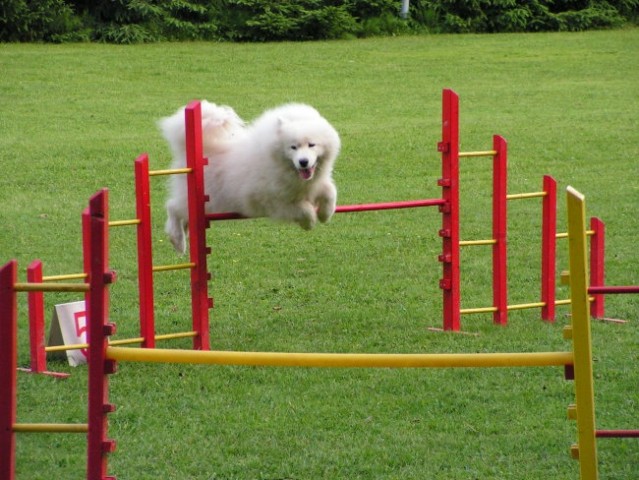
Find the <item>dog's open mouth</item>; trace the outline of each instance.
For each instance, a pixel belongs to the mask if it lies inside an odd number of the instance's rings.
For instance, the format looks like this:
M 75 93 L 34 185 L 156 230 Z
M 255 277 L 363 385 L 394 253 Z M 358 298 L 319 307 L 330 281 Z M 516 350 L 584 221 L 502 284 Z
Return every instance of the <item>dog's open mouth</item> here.
M 305 180 L 309 180 L 313 177 L 315 169 L 314 165 L 313 167 L 306 168 L 302 168 L 298 169 L 298 173 L 301 179 Z

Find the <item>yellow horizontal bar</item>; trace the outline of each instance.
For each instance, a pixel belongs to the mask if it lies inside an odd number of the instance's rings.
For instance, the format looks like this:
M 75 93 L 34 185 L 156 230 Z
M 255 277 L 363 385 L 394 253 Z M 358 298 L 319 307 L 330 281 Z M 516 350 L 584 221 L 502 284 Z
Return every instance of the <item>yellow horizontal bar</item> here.
M 138 343 L 142 343 L 145 339 L 142 337 L 138 337 L 134 338 L 124 339 L 109 341 L 109 345 L 125 345 Z
M 107 347 L 106 357 L 113 360 L 142 362 L 257 366 L 303 367 L 360 368 L 415 368 L 494 367 L 552 366 L 560 366 L 573 363 L 573 352 L 493 353 L 463 354 L 376 354 L 255 352 L 213 351 Z
M 109 227 L 117 227 L 122 226 L 137 225 L 141 223 L 141 219 L 129 219 L 131 220 L 126 220 L 110 221 L 108 224 Z
M 39 432 L 64 433 L 84 433 L 88 432 L 88 424 L 63 424 L 37 423 L 19 423 L 13 424 L 12 428 L 14 432 L 26 432 L 30 433 Z
M 168 334 L 157 335 L 155 336 L 155 340 L 166 340 L 183 338 L 194 337 L 198 335 L 198 332 L 192 331 L 188 332 L 184 332 Z
M 55 283 L 51 284 L 39 283 L 14 283 L 14 290 L 20 292 L 31 292 L 35 291 L 48 292 L 85 292 L 89 290 L 89 284 L 83 283 Z
M 86 343 L 82 344 L 74 344 L 50 346 L 45 347 L 45 352 L 58 352 L 70 350 L 77 350 L 89 348 L 89 344 Z M 154 339 L 159 341 L 183 338 L 195 337 L 198 333 L 194 331 L 187 331 L 189 332 L 184 332 L 156 335 L 155 334 Z M 142 343 L 145 339 L 142 337 L 131 338 L 109 341 L 109 345 L 113 346 L 122 345 L 126 345 L 138 343 Z
M 45 282 L 52 282 L 68 280 L 85 279 L 89 276 L 85 273 L 75 273 L 73 274 L 64 274 L 47 276 L 43 276 L 42 281 Z
M 555 305 L 567 305 L 571 304 L 571 299 L 566 299 L 564 300 L 557 300 L 555 301 Z
M 561 232 L 563 233 L 558 233 L 554 236 L 558 239 L 562 238 L 566 238 L 568 237 L 568 233 L 566 232 Z M 587 236 L 592 236 L 596 233 L 595 232 L 594 230 L 586 230 L 586 232 L 585 232 Z
M 197 336 L 197 332 L 193 331 L 183 332 L 166 334 L 156 335 L 155 334 L 154 339 L 158 341 L 191 337 Z M 133 338 L 125 339 L 109 341 L 109 345 L 113 346 L 140 343 L 144 341 L 144 337 L 137 337 Z
M 460 152 L 459 155 L 460 158 L 476 157 L 480 157 L 493 156 L 497 154 L 497 150 L 489 150 L 487 151 L 480 151 L 464 152 Z
M 507 200 L 514 200 L 521 199 L 536 198 L 543 197 L 547 196 L 547 192 L 541 191 L 539 192 L 535 192 L 516 194 L 510 194 L 506 196 Z
M 488 239 L 484 240 L 476 240 L 464 241 L 460 241 L 459 244 L 460 247 L 465 246 L 472 246 L 489 245 L 493 245 L 497 243 L 498 242 L 494 239 Z
M 481 307 L 477 308 L 460 309 L 460 314 L 467 314 L 488 313 L 492 313 L 498 311 L 497 307 Z
M 182 264 L 169 265 L 157 266 L 153 266 L 152 269 L 153 272 L 171 271 L 173 270 L 190 269 L 194 267 L 195 267 L 195 263 L 186 263 Z
M 530 303 L 518 304 L 508 305 L 507 308 L 508 311 L 513 310 L 520 310 L 525 309 L 540 308 L 545 306 L 547 304 L 544 302 L 536 302 L 534 303 Z
M 45 352 L 58 352 L 72 350 L 78 350 L 90 348 L 88 343 L 83 344 L 76 344 L 62 345 L 48 346 L 44 348 Z
M 512 310 L 516 310 L 538 308 L 544 307 L 547 304 L 544 302 L 536 302 L 534 303 L 529 303 L 508 305 L 507 308 L 508 311 Z M 498 311 L 497 307 L 481 307 L 479 308 L 472 308 L 459 310 L 461 314 L 491 313 Z
M 189 168 L 177 168 L 179 169 L 175 169 L 155 170 L 149 171 L 149 176 L 154 176 L 171 175 L 178 174 L 191 173 L 193 169 Z

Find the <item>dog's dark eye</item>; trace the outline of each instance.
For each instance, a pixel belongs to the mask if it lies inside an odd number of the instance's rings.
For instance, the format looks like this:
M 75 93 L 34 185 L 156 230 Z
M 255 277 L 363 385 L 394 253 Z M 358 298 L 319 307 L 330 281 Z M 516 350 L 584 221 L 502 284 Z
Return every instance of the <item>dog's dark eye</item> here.
M 309 143 L 308 146 L 309 148 L 313 148 L 317 145 L 314 143 Z
M 291 145 L 290 149 L 291 148 L 293 150 L 297 150 L 297 146 L 295 145 Z

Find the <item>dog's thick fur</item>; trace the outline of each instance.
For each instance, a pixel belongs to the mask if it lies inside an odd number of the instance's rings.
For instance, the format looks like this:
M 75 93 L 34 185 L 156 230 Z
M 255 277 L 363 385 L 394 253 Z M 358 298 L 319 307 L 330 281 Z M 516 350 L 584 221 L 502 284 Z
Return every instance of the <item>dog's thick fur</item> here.
M 209 198 L 206 207 L 206 213 L 236 212 L 247 217 L 265 217 L 297 223 L 304 229 L 312 229 L 317 221 L 328 222 L 335 210 L 337 191 L 332 178 L 333 165 L 340 149 L 340 138 L 335 129 L 312 107 L 302 104 L 288 104 L 266 111 L 247 127 L 231 107 L 201 101 L 204 156 L 209 159 L 204 171 L 205 193 Z M 187 192 L 185 175 L 171 177 L 169 185 L 169 198 L 166 205 L 168 216 L 165 229 L 176 250 L 181 253 L 185 252 L 188 221 Z M 160 120 L 159 125 L 173 152 L 173 168 L 185 167 L 185 140 L 184 107 L 173 115 Z

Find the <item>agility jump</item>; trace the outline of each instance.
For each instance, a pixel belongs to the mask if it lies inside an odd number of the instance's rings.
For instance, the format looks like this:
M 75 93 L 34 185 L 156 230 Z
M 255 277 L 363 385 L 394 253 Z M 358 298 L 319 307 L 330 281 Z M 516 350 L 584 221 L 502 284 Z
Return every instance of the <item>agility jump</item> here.
M 16 433 L 38 432 L 87 433 L 87 480 L 114 480 L 108 473 L 108 455 L 115 451 L 116 442 L 108 437 L 108 415 L 116 410 L 109 400 L 109 375 L 116 373 L 117 361 L 176 363 L 301 367 L 362 368 L 474 368 L 563 366 L 574 374 L 577 407 L 570 407 L 577 422 L 578 443 L 570 450 L 579 461 L 582 480 L 594 480 L 598 477 L 594 423 L 594 399 L 592 377 L 592 355 L 590 339 L 590 323 L 586 268 L 579 269 L 571 237 L 571 294 L 573 302 L 572 325 L 565 336 L 572 339 L 572 351 L 554 352 L 463 354 L 338 354 L 314 353 L 183 351 L 114 347 L 109 344 L 108 338 L 115 333 L 116 325 L 109 321 L 109 285 L 116 280 L 108 265 L 109 228 L 108 223 L 108 190 L 102 190 L 90 199 L 89 224 L 90 260 L 87 265 L 87 283 L 54 285 L 17 282 L 17 266 L 15 260 L 0 268 L 0 447 L 0 479 L 15 480 L 15 455 Z M 85 292 L 88 307 L 89 340 L 88 422 L 79 424 L 46 424 L 16 423 L 17 305 L 17 292 L 56 290 Z M 577 250 L 585 254 L 585 233 Z
M 542 320 L 555 321 L 555 305 L 569 305 L 570 299 L 555 300 L 556 256 L 556 239 L 567 237 L 567 233 L 556 233 L 556 181 L 550 176 L 544 176 L 543 191 L 518 194 L 507 194 L 507 143 L 501 136 L 494 136 L 492 151 L 459 152 L 459 97 L 453 90 L 444 90 L 442 108 L 442 141 L 437 144 L 441 154 L 442 176 L 437 183 L 442 189 L 442 198 L 338 206 L 335 213 L 346 213 L 437 206 L 442 216 L 442 227 L 439 234 L 442 239 L 442 253 L 439 257 L 443 274 L 439 284 L 443 294 L 443 330 L 461 330 L 461 315 L 492 312 L 494 324 L 506 325 L 509 311 L 540 307 Z M 109 221 L 109 227 L 135 226 L 137 231 L 137 245 L 140 337 L 114 340 L 113 345 L 141 344 L 144 348 L 154 348 L 156 341 L 192 337 L 194 350 L 210 350 L 209 309 L 213 307 L 213 300 L 209 295 L 206 257 L 210 250 L 206 243 L 206 230 L 212 221 L 244 218 L 235 213 L 205 214 L 204 209 L 203 170 L 206 160 L 202 155 L 201 113 L 199 103 L 194 101 L 185 109 L 187 168 L 150 171 L 148 155 L 140 155 L 135 162 L 136 219 Z M 542 197 L 542 248 L 541 291 L 539 301 L 517 305 L 508 304 L 507 235 L 507 201 Z M 153 265 L 151 227 L 150 176 L 186 175 L 189 191 L 189 248 L 189 262 L 173 265 Z M 482 240 L 461 240 L 459 195 L 460 175 L 460 159 L 491 156 L 493 165 L 493 238 Z M 154 311 L 154 273 L 185 269 L 190 271 L 192 326 L 190 331 L 157 335 L 155 330 Z M 492 247 L 493 304 L 487 307 L 461 308 L 460 261 L 460 247 L 483 246 Z M 67 375 L 48 371 L 46 365 L 46 352 L 88 348 L 86 344 L 45 347 L 44 308 L 43 292 L 30 292 L 29 300 L 31 364 L 29 371 L 61 376 Z M 591 269 L 590 285 L 595 286 L 604 284 L 604 223 L 594 217 L 591 221 Z M 36 261 L 27 268 L 27 280 L 34 283 L 86 279 L 86 273 L 43 277 L 41 262 Z M 604 295 L 595 293 L 592 297 L 592 315 L 599 318 L 604 316 Z M 87 235 L 83 233 L 83 250 L 88 250 Z
M 106 189 L 92 197 L 89 209 L 83 217 L 87 223 L 84 284 L 17 283 L 17 265 L 12 261 L 0 270 L 0 386 L 3 394 L 0 400 L 0 461 L 2 478 L 13 480 L 15 472 L 15 434 L 19 432 L 51 432 L 88 433 L 87 478 L 94 480 L 112 478 L 107 476 L 107 454 L 115 450 L 115 442 L 107 438 L 108 414 L 116 409 L 108 400 L 108 375 L 116 372 L 116 361 L 175 362 L 211 364 L 258 365 L 301 367 L 366 368 L 468 368 L 548 366 L 564 366 L 568 372 L 574 369 L 577 403 L 579 407 L 570 410 L 578 423 L 579 440 L 571 452 L 579 458 L 582 479 L 597 479 L 595 436 L 612 436 L 612 434 L 594 431 L 594 408 L 588 307 L 589 302 L 586 273 L 582 283 L 587 292 L 579 297 L 580 287 L 571 286 L 571 302 L 582 301 L 584 314 L 573 315 L 572 326 L 565 335 L 573 339 L 573 350 L 564 352 L 465 354 L 326 354 L 320 353 L 165 351 L 116 347 L 107 340 L 115 331 L 115 324 L 108 322 L 108 285 L 116 280 L 108 265 L 108 195 Z M 16 423 L 16 369 L 17 293 L 21 292 L 74 291 L 88 293 L 87 300 L 89 323 L 89 397 L 88 422 L 81 424 L 38 424 Z M 344 212 L 420 206 L 438 206 L 442 214 L 451 213 L 450 205 L 458 198 L 457 182 L 451 181 L 455 173 L 444 169 L 440 184 L 444 189 L 444 198 L 401 203 L 404 207 L 392 203 L 342 207 Z M 462 242 L 452 242 L 450 229 L 455 229 L 458 240 L 460 225 L 444 221 L 441 236 L 448 241 L 453 252 Z M 201 218 L 210 221 L 203 213 L 204 197 L 200 189 L 199 213 Z M 446 302 L 454 306 L 455 295 L 445 295 L 451 289 L 443 288 Z M 592 287 L 590 293 L 602 295 L 609 292 L 603 287 Z M 451 264 L 445 248 L 441 260 L 446 265 Z M 441 144 L 442 153 L 449 153 L 451 148 Z M 197 122 L 193 122 L 194 137 L 197 141 Z M 194 173 L 198 168 L 190 167 L 184 173 Z M 585 259 L 585 231 L 582 251 Z M 204 262 L 198 279 L 206 270 Z M 197 105 L 192 114 L 197 115 Z

